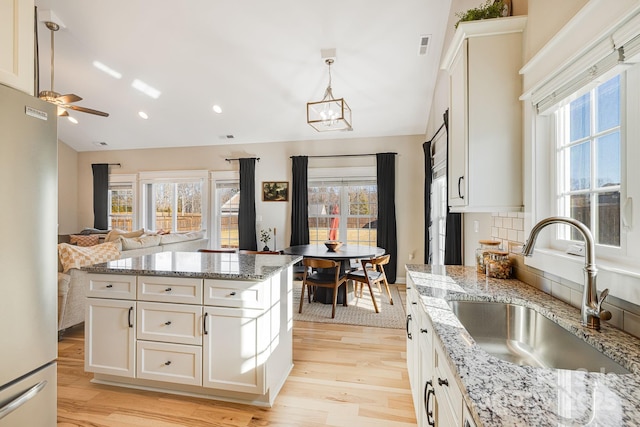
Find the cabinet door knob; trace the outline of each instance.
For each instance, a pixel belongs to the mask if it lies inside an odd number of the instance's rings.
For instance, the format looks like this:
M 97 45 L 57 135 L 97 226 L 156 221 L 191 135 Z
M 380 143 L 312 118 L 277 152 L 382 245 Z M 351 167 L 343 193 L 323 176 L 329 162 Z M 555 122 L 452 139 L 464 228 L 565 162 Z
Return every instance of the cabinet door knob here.
M 165 325 L 169 326 L 170 325 L 173 323 L 171 321 L 167 321 L 166 323 L 165 321 Z
M 233 296 L 237 295 L 236 294 L 236 293 L 237 292 L 233 291 L 228 295 Z
M 444 379 L 444 380 L 440 378 L 438 378 L 438 383 L 441 387 L 443 385 L 448 387 L 449 386 L 448 379 Z
M 167 366 L 171 365 L 172 362 L 170 361 L 166 361 L 168 362 L 163 363 Z
M 170 292 L 173 290 L 171 289 L 173 288 L 169 287 L 165 289 L 165 292 Z

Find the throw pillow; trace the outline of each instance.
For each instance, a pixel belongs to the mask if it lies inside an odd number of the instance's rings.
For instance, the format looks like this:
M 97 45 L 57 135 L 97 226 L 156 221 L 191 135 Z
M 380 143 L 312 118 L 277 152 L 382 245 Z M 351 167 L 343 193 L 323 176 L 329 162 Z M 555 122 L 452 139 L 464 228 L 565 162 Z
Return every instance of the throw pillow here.
M 205 234 L 205 230 L 201 230 L 199 231 L 190 232 L 184 233 L 180 233 L 168 234 L 162 235 L 161 244 L 164 245 L 179 242 L 195 240 L 204 238 Z
M 119 237 L 122 244 L 122 250 L 125 251 L 129 250 L 140 249 L 154 246 L 158 246 L 160 244 L 161 236 L 157 235 L 148 235 L 144 236 L 131 238 Z
M 58 252 L 60 263 L 62 264 L 64 274 L 72 268 L 79 268 L 99 263 L 103 263 L 108 261 L 120 259 L 120 252 L 112 241 L 89 247 L 84 247 L 76 246 L 64 243 L 58 245 Z
M 119 237 L 132 238 L 139 237 L 144 234 L 144 229 L 129 232 L 116 229 L 112 229 L 107 235 L 104 242 L 110 242 L 118 240 Z
M 99 234 L 91 234 L 89 235 L 70 235 L 70 244 L 79 246 L 83 247 L 87 247 L 97 245 L 99 242 Z

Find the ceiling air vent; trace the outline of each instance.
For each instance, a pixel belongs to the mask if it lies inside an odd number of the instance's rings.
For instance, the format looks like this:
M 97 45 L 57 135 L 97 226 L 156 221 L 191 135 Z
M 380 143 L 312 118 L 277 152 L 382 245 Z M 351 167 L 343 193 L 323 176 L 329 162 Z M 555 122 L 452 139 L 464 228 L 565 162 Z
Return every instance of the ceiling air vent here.
M 429 44 L 430 42 L 430 35 L 424 35 L 420 37 L 419 50 L 419 55 L 424 55 L 427 53 Z
M 96 141 L 92 143 L 95 145 L 98 146 L 108 146 L 108 143 L 103 141 Z

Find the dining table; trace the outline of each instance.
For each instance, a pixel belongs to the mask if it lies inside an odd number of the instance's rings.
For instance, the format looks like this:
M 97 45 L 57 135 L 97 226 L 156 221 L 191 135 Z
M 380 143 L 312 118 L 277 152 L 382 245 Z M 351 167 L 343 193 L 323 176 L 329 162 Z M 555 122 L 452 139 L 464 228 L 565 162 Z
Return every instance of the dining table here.
M 301 245 L 288 247 L 282 250 L 283 254 L 301 256 L 304 258 L 311 258 L 328 259 L 336 261 L 340 263 L 340 274 L 347 274 L 351 269 L 351 261 L 354 260 L 366 259 L 383 255 L 386 252 L 384 248 L 374 246 L 362 245 L 353 245 L 345 244 L 334 250 L 330 250 L 327 246 L 322 243 Z M 329 288 L 317 288 L 314 293 L 314 301 L 329 304 L 333 304 L 333 290 Z M 343 287 L 342 285 L 338 290 L 337 304 L 342 304 L 345 298 L 350 301 L 351 297 L 348 295 L 353 293 L 353 286 L 350 282 Z

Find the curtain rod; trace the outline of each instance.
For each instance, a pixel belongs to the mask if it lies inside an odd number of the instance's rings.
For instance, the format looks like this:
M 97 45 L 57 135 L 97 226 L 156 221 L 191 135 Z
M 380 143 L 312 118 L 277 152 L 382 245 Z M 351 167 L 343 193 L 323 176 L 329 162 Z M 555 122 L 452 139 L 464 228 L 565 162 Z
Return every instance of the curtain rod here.
M 376 153 L 368 153 L 366 154 L 353 154 L 331 155 L 323 155 L 307 156 L 305 157 L 312 158 L 324 158 L 345 157 L 359 157 L 372 156 L 376 156 Z M 388 153 L 380 153 L 383 154 L 392 154 L 396 155 L 399 153 L 394 152 L 390 152 Z M 290 156 L 290 158 L 297 157 L 295 156 Z
M 445 123 L 443 122 L 433 135 L 431 139 L 428 141 L 426 142 L 433 142 L 433 141 L 439 133 L 445 126 Z
M 225 158 L 225 161 L 229 162 L 234 161 L 238 161 L 241 159 L 239 158 Z M 250 159 L 254 159 L 259 162 L 260 160 L 260 158 L 253 157 Z
M 121 167 L 121 164 L 119 163 L 108 163 L 109 166 L 116 166 Z

